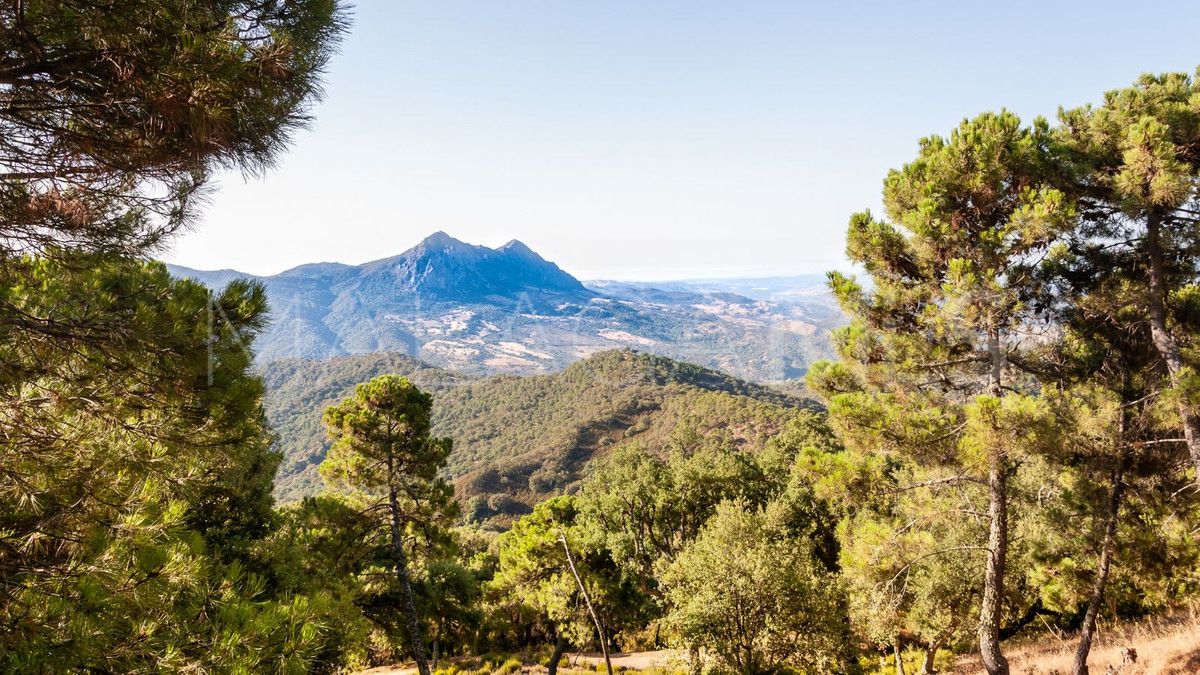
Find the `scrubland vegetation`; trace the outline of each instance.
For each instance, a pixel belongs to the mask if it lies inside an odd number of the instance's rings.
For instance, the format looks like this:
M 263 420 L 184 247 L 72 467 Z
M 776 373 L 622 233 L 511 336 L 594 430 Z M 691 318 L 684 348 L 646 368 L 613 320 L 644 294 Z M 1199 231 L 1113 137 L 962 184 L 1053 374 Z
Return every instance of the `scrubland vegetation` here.
M 320 419 L 324 408 L 351 394 L 355 385 L 379 374 L 401 374 L 434 395 L 432 431 L 455 441 L 446 469 L 470 519 L 499 527 L 530 509 L 539 499 L 567 491 L 577 484 L 589 459 L 615 445 L 637 438 L 659 446 L 685 421 L 695 435 L 718 436 L 739 447 L 756 448 L 781 429 L 797 410 L 814 403 L 707 369 L 648 354 L 610 350 L 577 362 L 560 372 L 544 376 L 467 378 L 391 352 L 320 360 L 288 360 L 266 364 L 264 378 L 268 388 L 266 410 L 284 455 L 275 492 L 283 502 L 313 495 L 322 488 L 317 468 L 329 445 Z

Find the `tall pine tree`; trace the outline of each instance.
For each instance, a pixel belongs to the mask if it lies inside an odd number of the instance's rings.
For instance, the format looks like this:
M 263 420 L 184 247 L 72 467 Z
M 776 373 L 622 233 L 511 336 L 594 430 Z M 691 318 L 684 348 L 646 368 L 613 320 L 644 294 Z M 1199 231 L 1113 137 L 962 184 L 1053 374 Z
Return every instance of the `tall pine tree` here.
M 379 502 L 385 508 L 393 568 L 400 593 L 401 608 L 406 622 L 405 629 L 418 670 L 424 675 L 430 672 L 415 602 L 408 554 L 404 548 L 408 528 L 443 524 L 452 510 L 451 502 L 452 488 L 439 476 L 451 448 L 450 440 L 430 436 L 431 398 L 406 379 L 395 375 L 383 375 L 357 386 L 353 396 L 326 410 L 324 420 L 333 445 L 321 468 L 322 474 L 335 484 L 359 491 Z
M 1186 445 L 1200 482 L 1200 382 L 1192 356 L 1196 299 L 1195 275 L 1200 262 L 1200 104 L 1200 85 L 1183 72 L 1144 76 L 1131 87 L 1107 92 L 1102 106 L 1088 106 L 1060 112 L 1065 153 L 1073 165 L 1070 184 L 1080 206 L 1081 226 L 1074 238 L 1077 251 L 1104 262 L 1100 272 L 1135 284 L 1138 290 L 1128 296 L 1144 313 L 1155 349 L 1167 370 Z
M 251 371 L 252 359 L 247 347 L 265 314 L 265 292 L 258 286 L 238 281 L 216 297 L 197 283 L 172 279 L 162 264 L 92 258 L 69 266 L 54 259 L 26 257 L 11 262 L 30 283 L 5 288 L 4 301 L 40 328 L 37 339 L 13 339 L 20 331 L 0 323 L 0 528 L 0 672 L 134 671 L 151 662 L 170 670 L 260 668 L 267 661 L 289 654 L 303 665 L 310 642 L 314 625 L 287 638 L 288 631 L 308 623 L 297 605 L 275 605 L 259 593 L 259 581 L 244 573 L 251 560 L 251 545 L 270 528 L 271 481 L 278 461 L 261 407 L 262 383 Z
M 1039 258 L 1071 222 L 1075 211 L 1064 195 L 1048 183 L 1051 132 L 1045 120 L 1026 128 L 1012 112 L 988 113 L 963 122 L 947 137 L 934 136 L 921 140 L 918 158 L 886 177 L 883 200 L 891 223 L 861 212 L 850 219 L 848 257 L 863 266 L 873 283 L 869 289 L 842 275 L 831 274 L 831 286 L 853 323 L 837 335 L 841 363 L 815 367 L 809 381 L 829 398 L 831 418 L 851 445 L 891 448 L 929 465 L 946 466 L 947 480 L 977 482 L 986 487 L 987 541 L 980 547 L 982 580 L 978 638 L 984 665 L 992 675 L 1009 672 L 999 644 L 1009 535 L 1009 483 L 1020 456 L 1046 441 L 1053 425 L 1046 407 L 1025 388 L 1021 373 L 1023 348 L 1032 340 L 1033 315 L 1024 299 Z
M 221 167 L 255 172 L 271 165 L 319 92 L 319 75 L 343 27 L 343 12 L 336 0 L 299 0 L 295 2 L 26 0 L 0 5 L 0 670 L 21 672 L 178 670 L 261 671 L 269 662 L 284 670 L 304 669 L 317 626 L 307 621 L 304 601 L 276 603 L 263 596 L 262 580 L 244 570 L 254 544 L 269 528 L 271 479 L 276 462 L 261 409 L 262 383 L 251 374 L 247 345 L 266 315 L 263 289 L 238 282 L 215 297 L 198 284 L 172 280 L 162 266 L 142 261 L 168 235 L 189 222 L 210 171 Z

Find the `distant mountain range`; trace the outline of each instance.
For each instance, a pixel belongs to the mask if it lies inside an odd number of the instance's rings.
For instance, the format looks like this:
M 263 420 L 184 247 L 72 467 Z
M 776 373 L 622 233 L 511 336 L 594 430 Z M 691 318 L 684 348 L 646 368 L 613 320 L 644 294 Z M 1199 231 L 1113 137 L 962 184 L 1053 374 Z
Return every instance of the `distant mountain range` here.
M 824 278 L 816 275 L 781 278 L 654 282 L 580 281 L 516 240 L 495 249 L 465 243 L 439 231 L 403 254 L 355 266 L 336 263 L 306 264 L 272 276 L 258 277 L 233 270 L 201 271 L 168 264 L 171 272 L 218 288 L 238 277 L 257 278 L 266 286 L 272 314 L 269 327 L 256 344 L 259 359 L 266 362 L 288 357 L 315 358 L 386 351 L 403 352 L 430 364 L 469 374 L 553 372 L 598 351 L 625 346 L 711 367 L 751 380 L 770 381 L 800 377 L 813 360 L 830 355 L 829 330 L 844 320 L 824 288 Z

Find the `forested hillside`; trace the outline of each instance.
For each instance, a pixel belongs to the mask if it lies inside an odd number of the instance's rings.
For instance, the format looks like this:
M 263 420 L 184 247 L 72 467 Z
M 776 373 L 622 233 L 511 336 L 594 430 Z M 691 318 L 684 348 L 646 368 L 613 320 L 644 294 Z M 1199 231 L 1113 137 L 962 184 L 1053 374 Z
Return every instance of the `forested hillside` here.
M 316 469 L 326 454 L 328 443 L 321 418 L 325 408 L 347 396 L 357 384 L 382 374 L 397 374 L 407 377 L 424 389 L 439 396 L 465 381 L 465 377 L 424 364 L 407 355 L 391 352 L 380 352 L 325 360 L 283 359 L 272 362 L 262 369 L 267 395 L 265 401 L 266 415 L 277 435 L 276 446 L 282 458 L 275 486 L 277 498 L 287 501 L 314 494 L 321 489 L 321 481 Z
M 579 361 L 559 373 L 536 376 L 501 375 L 473 379 L 428 366 L 401 354 L 383 353 L 319 360 L 287 359 L 266 365 L 267 414 L 279 435 L 278 446 L 283 455 L 276 491 L 281 500 L 295 499 L 321 489 L 316 469 L 328 446 L 320 420 L 324 407 L 348 395 L 356 384 L 385 373 L 401 374 L 434 394 L 433 430 L 455 442 L 446 468 L 472 518 L 482 519 L 523 513 L 540 498 L 569 491 L 583 473 L 589 460 L 620 442 L 643 440 L 662 446 L 673 435 L 688 434 L 722 439 L 754 450 L 810 402 L 712 370 L 647 354 L 614 350 Z

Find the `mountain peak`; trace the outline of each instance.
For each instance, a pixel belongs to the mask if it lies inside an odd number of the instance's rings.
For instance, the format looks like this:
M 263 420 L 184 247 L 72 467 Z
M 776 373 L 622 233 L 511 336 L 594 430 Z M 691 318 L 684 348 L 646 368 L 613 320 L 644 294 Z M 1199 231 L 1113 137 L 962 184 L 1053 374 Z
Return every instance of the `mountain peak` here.
M 501 246 L 496 250 L 500 252 L 512 254 L 528 259 L 539 261 L 545 261 L 542 257 L 525 244 L 517 239 L 513 239 Z
M 467 244 L 449 235 L 442 230 L 438 230 L 428 236 L 419 243 L 418 247 L 443 247 L 462 246 Z
M 592 294 L 579 281 L 542 257 L 520 241 L 514 240 L 496 249 L 462 242 L 438 230 L 401 255 L 368 263 L 361 267 L 360 281 L 376 293 L 392 295 L 416 292 L 426 299 L 460 302 L 490 302 L 499 297 L 513 299 L 526 296 L 529 292 L 588 296 Z

